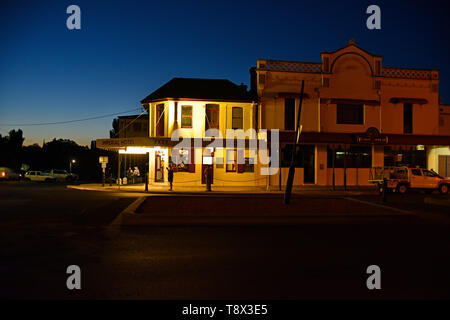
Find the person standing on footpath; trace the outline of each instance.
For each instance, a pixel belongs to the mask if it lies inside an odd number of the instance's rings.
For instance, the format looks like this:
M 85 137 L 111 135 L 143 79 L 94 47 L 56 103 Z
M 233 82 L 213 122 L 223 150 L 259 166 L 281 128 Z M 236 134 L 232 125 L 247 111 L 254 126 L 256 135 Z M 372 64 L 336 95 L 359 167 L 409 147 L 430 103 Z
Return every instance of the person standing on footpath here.
M 206 182 L 206 191 L 211 191 L 212 177 L 212 166 L 208 165 L 209 166 L 206 166 L 204 171 L 204 175 Z
M 174 168 L 173 168 L 172 164 L 169 164 L 169 167 L 165 169 L 169 170 L 168 171 L 168 181 L 170 184 L 169 192 L 170 191 L 172 191 L 173 183 L 174 172 Z

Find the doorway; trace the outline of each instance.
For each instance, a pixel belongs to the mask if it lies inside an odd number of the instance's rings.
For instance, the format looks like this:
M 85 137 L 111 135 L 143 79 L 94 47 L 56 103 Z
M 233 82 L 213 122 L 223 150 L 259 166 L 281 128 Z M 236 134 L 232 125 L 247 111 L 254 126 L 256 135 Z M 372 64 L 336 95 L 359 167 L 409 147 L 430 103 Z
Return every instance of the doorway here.
M 315 182 L 315 146 L 313 145 L 302 145 L 301 148 L 303 152 L 304 175 L 304 183 L 307 184 L 314 184 Z
M 164 161 L 162 155 L 158 152 L 156 152 L 155 155 L 155 182 L 164 182 Z
M 210 149 L 208 152 L 205 148 L 205 153 L 202 157 L 202 184 L 206 184 L 206 179 L 205 172 L 206 168 L 211 168 L 211 184 L 213 184 L 214 180 L 214 151 L 213 153 Z

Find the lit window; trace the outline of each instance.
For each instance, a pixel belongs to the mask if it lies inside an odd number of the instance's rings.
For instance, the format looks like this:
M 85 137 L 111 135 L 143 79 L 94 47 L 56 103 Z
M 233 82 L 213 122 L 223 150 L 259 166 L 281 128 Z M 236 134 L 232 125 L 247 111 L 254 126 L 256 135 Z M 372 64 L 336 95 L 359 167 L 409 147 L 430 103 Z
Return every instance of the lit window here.
M 243 108 L 241 107 L 233 107 L 232 110 L 232 129 L 243 129 Z
M 181 127 L 184 128 L 192 128 L 192 106 L 182 106 L 181 115 Z
M 215 104 L 208 104 L 206 105 L 205 126 L 205 130 L 207 130 L 212 128 L 219 129 L 219 105 Z

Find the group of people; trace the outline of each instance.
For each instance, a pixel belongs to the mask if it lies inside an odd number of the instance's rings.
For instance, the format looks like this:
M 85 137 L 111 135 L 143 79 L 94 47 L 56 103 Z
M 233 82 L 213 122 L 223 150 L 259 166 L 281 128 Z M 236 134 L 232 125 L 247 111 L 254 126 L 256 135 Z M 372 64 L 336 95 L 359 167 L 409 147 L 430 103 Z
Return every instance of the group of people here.
M 212 177 L 212 166 L 208 165 L 209 166 L 206 166 L 203 172 L 203 177 L 205 178 L 206 184 L 206 189 L 207 191 L 211 191 Z M 171 164 L 168 165 L 170 166 L 166 168 L 168 171 L 168 181 L 170 185 L 169 191 L 173 191 L 173 183 L 175 167 Z
M 136 183 L 136 178 L 140 176 L 140 172 L 138 166 L 134 167 L 134 171 L 130 166 L 128 169 L 126 175 L 128 184 L 133 183 L 133 184 Z

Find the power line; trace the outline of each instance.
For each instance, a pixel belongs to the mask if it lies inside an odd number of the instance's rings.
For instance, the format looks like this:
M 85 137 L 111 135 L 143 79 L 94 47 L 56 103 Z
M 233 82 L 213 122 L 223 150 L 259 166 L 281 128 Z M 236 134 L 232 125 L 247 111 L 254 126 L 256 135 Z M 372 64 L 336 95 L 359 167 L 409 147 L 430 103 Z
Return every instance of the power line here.
M 78 122 L 93 120 L 98 119 L 105 118 L 113 116 L 131 112 L 134 111 L 140 111 L 143 109 L 139 108 L 134 108 L 136 109 L 133 109 L 121 112 L 104 115 L 85 118 L 72 120 L 62 121 L 53 122 L 41 123 L 35 123 L 15 124 L 8 124 L 0 123 L 0 126 L 11 126 L 15 127 L 32 126 L 56 125 L 60 124 L 64 124 Z
M 126 129 L 127 128 L 139 118 L 148 110 L 143 110 L 145 111 L 141 111 L 143 112 L 141 113 L 129 123 L 124 127 L 121 130 L 120 127 L 118 132 L 114 134 L 114 138 L 115 137 L 119 136 L 119 134 L 121 131 Z

